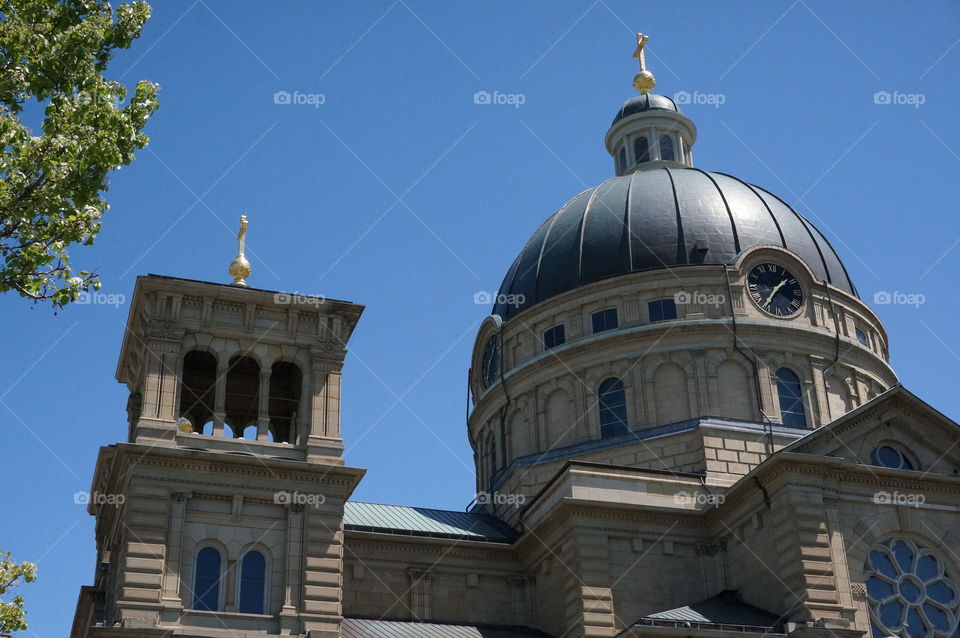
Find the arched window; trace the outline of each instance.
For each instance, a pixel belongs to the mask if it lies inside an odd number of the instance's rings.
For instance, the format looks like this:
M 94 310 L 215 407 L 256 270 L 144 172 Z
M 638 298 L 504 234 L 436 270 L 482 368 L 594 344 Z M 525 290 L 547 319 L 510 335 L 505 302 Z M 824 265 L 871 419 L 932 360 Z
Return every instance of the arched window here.
M 621 172 L 625 170 L 627 166 L 627 156 L 626 147 L 624 146 L 619 149 L 618 156 L 619 169 Z
M 870 458 L 873 465 L 895 469 L 915 470 L 913 464 L 899 449 L 891 445 L 881 445 L 871 452 Z
M 647 136 L 642 136 L 634 139 L 634 153 L 635 163 L 647 162 L 650 159 L 649 154 L 649 142 Z
M 669 135 L 661 134 L 659 139 L 660 155 L 661 159 L 671 161 L 675 159 L 674 144 L 673 138 Z
M 193 608 L 198 610 L 219 611 L 221 571 L 221 555 L 214 547 L 205 547 L 197 553 L 195 568 L 194 585 L 193 591 L 194 595 Z
M 625 393 L 623 383 L 619 378 L 608 378 L 601 383 L 598 390 L 599 406 L 599 414 L 601 437 L 605 438 L 627 433 L 628 429 Z
M 259 551 L 251 550 L 246 553 L 241 561 L 239 581 L 238 612 L 242 613 L 265 614 L 266 592 L 266 561 L 263 555 Z
M 807 424 L 802 396 L 802 389 L 800 379 L 793 371 L 787 368 L 780 368 L 776 373 L 777 386 L 781 415 L 781 421 L 783 425 L 795 427 L 806 427 Z

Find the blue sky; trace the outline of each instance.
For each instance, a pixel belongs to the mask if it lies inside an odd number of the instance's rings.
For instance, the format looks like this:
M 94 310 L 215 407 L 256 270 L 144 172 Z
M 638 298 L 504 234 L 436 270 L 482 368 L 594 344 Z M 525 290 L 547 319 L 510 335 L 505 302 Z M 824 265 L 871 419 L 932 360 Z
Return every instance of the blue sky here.
M 960 8 L 955 2 L 617 2 L 431 2 L 408 0 L 366 2 L 158 0 L 143 37 L 113 62 L 109 75 L 130 84 L 142 78 L 160 83 L 161 108 L 148 125 L 151 143 L 134 165 L 113 174 L 103 231 L 93 247 L 73 250 L 74 263 L 96 269 L 113 300 L 129 300 L 136 275 L 147 272 L 227 283 L 239 214 L 248 214 L 252 286 L 352 300 L 368 307 L 353 338 L 344 377 L 343 431 L 347 463 L 368 469 L 355 499 L 461 509 L 473 498 L 472 459 L 465 433 L 465 380 L 473 334 L 490 308 L 473 303 L 477 291 L 496 291 L 505 271 L 536 226 L 575 194 L 612 176 L 602 137 L 621 102 L 632 96 L 634 31 L 649 32 L 648 61 L 661 93 L 723 97 L 683 109 L 700 130 L 694 156 L 697 167 L 729 173 L 772 190 L 813 220 L 835 244 L 866 302 L 882 291 L 924 296 L 922 305 L 874 305 L 890 334 L 893 366 L 906 386 L 954 420 L 960 420 L 957 272 L 960 268 L 960 129 L 957 121 Z M 40 564 L 40 581 L 25 588 L 32 634 L 46 638 L 68 633 L 79 586 L 93 582 L 93 521 L 72 496 L 88 487 L 99 447 L 126 437 L 125 389 L 112 379 L 127 311 L 125 303 L 72 306 L 58 315 L 8 294 L 0 302 L 6 339 L 0 377 L 0 419 L 4 434 L 7 523 L 0 534 L 0 548 Z M 477 91 L 522 96 L 523 105 L 473 103 Z M 277 104 L 274 95 L 284 91 L 303 103 Z

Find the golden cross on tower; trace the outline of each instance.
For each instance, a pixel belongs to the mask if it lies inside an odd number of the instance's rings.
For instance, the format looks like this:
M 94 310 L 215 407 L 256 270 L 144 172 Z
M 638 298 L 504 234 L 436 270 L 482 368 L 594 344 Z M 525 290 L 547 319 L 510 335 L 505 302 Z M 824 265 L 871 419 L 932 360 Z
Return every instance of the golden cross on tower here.
M 644 49 L 649 40 L 648 36 L 637 32 L 636 37 L 637 46 L 632 57 L 639 59 L 640 72 L 634 77 L 633 84 L 634 88 L 642 94 L 648 94 L 655 86 L 655 79 L 652 73 L 646 69 Z
M 250 276 L 251 272 L 251 268 L 249 263 L 244 254 L 245 250 L 245 239 L 248 223 L 247 219 L 245 215 L 241 215 L 240 220 L 240 229 L 237 236 L 238 246 L 238 254 L 231 263 L 229 267 L 229 273 L 233 278 L 232 285 L 242 286 L 246 286 L 246 278 Z

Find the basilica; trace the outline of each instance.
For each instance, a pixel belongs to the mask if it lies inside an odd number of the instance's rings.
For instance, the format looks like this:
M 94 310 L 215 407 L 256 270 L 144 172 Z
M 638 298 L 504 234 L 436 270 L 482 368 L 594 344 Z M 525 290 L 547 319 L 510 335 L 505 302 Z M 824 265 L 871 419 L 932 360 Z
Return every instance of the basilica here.
M 745 635 L 804 638 L 959 638 L 960 613 L 960 427 L 900 385 L 889 363 L 889 337 L 825 235 L 775 194 L 728 174 L 697 169 L 692 158 L 698 130 L 671 98 L 653 92 L 655 81 L 643 58 L 647 36 L 637 35 L 635 94 L 617 109 L 604 139 L 615 176 L 574 196 L 535 231 L 506 272 L 490 315 L 480 325 L 469 364 L 470 412 L 465 429 L 474 453 L 477 496 L 467 512 L 351 501 L 365 470 L 345 465 L 342 451 L 358 425 L 340 421 L 342 367 L 364 306 L 250 287 L 242 224 L 229 284 L 152 275 L 137 278 L 115 378 L 129 389 L 126 439 L 101 448 L 90 490 L 97 551 L 90 585 L 81 588 L 71 638 L 135 637 L 478 638 L 556 637 L 733 638 Z

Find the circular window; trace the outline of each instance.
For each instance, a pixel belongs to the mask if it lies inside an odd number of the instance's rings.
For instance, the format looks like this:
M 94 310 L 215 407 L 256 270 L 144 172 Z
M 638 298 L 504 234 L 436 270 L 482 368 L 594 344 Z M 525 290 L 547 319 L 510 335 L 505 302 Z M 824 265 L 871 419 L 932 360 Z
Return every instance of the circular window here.
M 872 452 L 870 458 L 873 465 L 895 469 L 900 469 L 913 470 L 914 468 L 911 462 L 901 451 L 894 447 L 887 445 L 881 445 Z
M 481 364 L 481 381 L 484 388 L 490 387 L 497 379 L 499 372 L 500 363 L 499 354 L 498 339 L 497 335 L 492 335 L 488 339 L 484 348 Z
M 906 539 L 894 539 L 875 546 L 869 553 L 865 567 L 865 583 L 868 595 L 874 638 L 896 635 L 902 638 L 950 638 L 958 629 L 957 617 L 959 601 L 957 583 L 948 572 L 941 558 L 930 550 Z

